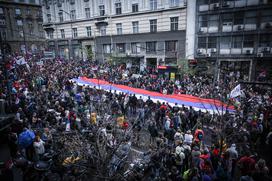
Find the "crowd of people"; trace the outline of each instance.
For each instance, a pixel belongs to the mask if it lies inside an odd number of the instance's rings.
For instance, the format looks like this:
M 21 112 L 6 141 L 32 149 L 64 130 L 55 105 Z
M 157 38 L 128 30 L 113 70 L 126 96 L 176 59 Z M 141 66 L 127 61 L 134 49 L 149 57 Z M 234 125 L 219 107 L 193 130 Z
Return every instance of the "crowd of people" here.
M 159 75 L 155 70 L 133 71 L 125 67 L 109 64 L 100 64 L 89 61 L 68 61 L 50 60 L 44 61 L 42 65 L 37 65 L 34 60 L 28 62 L 28 66 L 24 65 L 17 65 L 12 56 L 6 58 L 6 62 L 2 65 L 0 75 L 0 98 L 5 100 L 6 112 L 15 114 L 14 125 L 8 129 L 8 142 L 12 157 L 22 154 L 30 160 L 37 161 L 41 159 L 54 138 L 52 132 L 55 128 L 63 125 L 64 129 L 58 131 L 68 132 L 72 130 L 79 132 L 88 127 L 104 128 L 103 120 L 98 121 L 98 117 L 104 118 L 105 114 L 112 116 L 114 122 L 120 130 L 134 130 L 128 140 L 133 142 L 132 146 L 137 147 L 139 141 L 150 149 L 151 155 L 149 177 L 141 177 L 151 180 L 174 180 L 197 181 L 222 180 L 261 181 L 270 180 L 271 156 L 266 154 L 272 151 L 272 129 L 271 94 L 269 90 L 254 86 L 244 86 L 244 95 L 235 100 L 236 108 L 236 113 L 218 112 L 212 113 L 193 110 L 195 108 L 175 105 L 171 106 L 165 102 L 155 102 L 151 99 L 144 100 L 135 96 L 101 90 L 96 87 L 79 86 L 72 83 L 70 79 L 82 76 L 104 80 L 117 84 L 121 84 L 167 94 L 188 94 L 208 98 L 218 98 L 222 100 L 226 100 L 231 89 L 237 85 L 236 78 L 230 76 L 227 80 L 215 82 L 209 76 L 185 75 L 174 81 Z M 114 147 L 118 144 L 117 135 L 109 134 L 105 137 L 108 147 Z M 140 133 L 145 133 L 150 139 L 141 140 Z M 26 135 L 31 139 L 27 142 L 19 140 Z M 139 73 L 140 77 L 132 76 Z

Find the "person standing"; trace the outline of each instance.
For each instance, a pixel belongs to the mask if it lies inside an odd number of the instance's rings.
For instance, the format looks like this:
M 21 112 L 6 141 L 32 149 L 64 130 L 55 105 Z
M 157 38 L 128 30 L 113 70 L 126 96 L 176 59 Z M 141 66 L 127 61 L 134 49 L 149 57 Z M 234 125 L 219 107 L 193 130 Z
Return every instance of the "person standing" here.
M 45 142 L 44 141 L 40 139 L 40 136 L 36 136 L 34 143 L 33 141 L 33 145 L 35 152 L 36 160 L 40 160 L 41 156 L 45 153 L 45 149 L 44 146 Z

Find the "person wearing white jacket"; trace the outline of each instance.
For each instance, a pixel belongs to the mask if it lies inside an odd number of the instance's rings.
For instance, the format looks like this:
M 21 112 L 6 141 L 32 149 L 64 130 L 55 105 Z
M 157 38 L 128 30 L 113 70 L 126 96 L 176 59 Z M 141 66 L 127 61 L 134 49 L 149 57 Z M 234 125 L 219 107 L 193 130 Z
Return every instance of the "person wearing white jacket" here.
M 44 153 L 45 153 L 45 149 L 44 146 L 45 142 L 41 139 L 40 140 L 40 136 L 36 136 L 34 143 L 33 141 L 33 146 L 35 150 L 36 159 L 39 160 Z

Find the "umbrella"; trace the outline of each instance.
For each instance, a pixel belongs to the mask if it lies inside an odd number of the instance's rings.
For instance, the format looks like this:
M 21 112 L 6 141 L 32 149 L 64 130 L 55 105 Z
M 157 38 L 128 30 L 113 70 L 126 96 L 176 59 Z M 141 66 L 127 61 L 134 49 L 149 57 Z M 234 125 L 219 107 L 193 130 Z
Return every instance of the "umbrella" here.
M 19 136 L 18 142 L 20 147 L 22 148 L 26 148 L 32 144 L 34 140 L 35 136 L 34 132 L 30 130 L 25 130 L 27 131 L 22 132 Z

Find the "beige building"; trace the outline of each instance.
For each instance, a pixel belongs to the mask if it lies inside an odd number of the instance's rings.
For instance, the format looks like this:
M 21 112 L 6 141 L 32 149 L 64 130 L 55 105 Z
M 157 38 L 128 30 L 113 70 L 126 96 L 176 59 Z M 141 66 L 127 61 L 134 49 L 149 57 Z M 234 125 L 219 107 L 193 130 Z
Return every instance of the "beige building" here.
M 66 58 L 70 57 L 75 58 L 86 58 L 86 52 L 83 51 L 87 48 L 91 48 L 95 59 L 101 61 L 106 61 L 114 57 L 123 58 L 126 60 L 142 66 L 150 65 L 155 66 L 160 64 L 167 65 L 176 65 L 178 60 L 185 56 L 185 40 L 186 18 L 186 0 L 69 0 L 58 0 L 54 1 L 48 0 L 44 0 L 42 5 L 43 9 L 44 25 L 48 42 L 48 48 L 61 57 Z
M 9 53 L 15 52 L 22 53 L 26 50 L 33 53 L 37 53 L 44 49 L 45 42 L 44 31 L 42 25 L 43 21 L 42 10 L 39 0 L 0 0 L 0 30 L 2 42 L 1 44 L 5 47 L 6 52 Z

